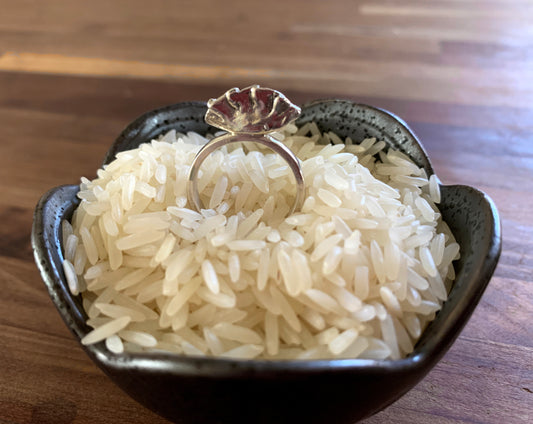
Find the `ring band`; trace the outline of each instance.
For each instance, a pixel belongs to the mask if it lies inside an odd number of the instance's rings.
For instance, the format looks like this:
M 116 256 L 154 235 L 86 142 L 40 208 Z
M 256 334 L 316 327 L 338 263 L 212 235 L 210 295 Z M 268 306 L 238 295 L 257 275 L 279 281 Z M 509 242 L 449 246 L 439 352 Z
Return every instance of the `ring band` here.
M 197 178 L 200 167 L 207 157 L 216 150 L 228 144 L 240 142 L 255 142 L 269 148 L 283 158 L 290 168 L 294 175 L 296 180 L 296 191 L 294 203 L 289 213 L 289 215 L 301 209 L 304 199 L 305 187 L 303 174 L 299 159 L 295 155 L 289 148 L 268 134 L 230 134 L 232 133 L 214 138 L 204 145 L 198 152 L 192 162 L 188 179 L 188 197 L 189 203 L 193 205 L 199 211 L 204 208 L 200 196 L 198 189 L 198 182 Z

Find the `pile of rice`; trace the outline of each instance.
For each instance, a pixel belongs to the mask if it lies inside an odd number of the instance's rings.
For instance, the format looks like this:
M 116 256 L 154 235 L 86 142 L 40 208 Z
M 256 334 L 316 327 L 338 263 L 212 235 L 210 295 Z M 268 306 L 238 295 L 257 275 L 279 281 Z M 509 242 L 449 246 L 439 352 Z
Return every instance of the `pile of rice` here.
M 81 340 L 86 345 L 103 341 L 111 352 L 158 351 L 237 358 L 295 359 L 348 358 L 397 359 L 408 355 L 428 322 L 433 319 L 445 300 L 455 273 L 451 262 L 459 256 L 459 247 L 435 205 L 441 200 L 436 176 L 429 176 L 401 152 L 385 149 L 385 142 L 369 138 L 357 144 L 331 133 L 321 134 L 314 122 L 298 128 L 292 124 L 276 135 L 300 158 L 306 183 L 306 198 L 302 210 L 288 217 L 295 193 L 294 177 L 284 160 L 267 149 L 247 152 L 239 145 L 219 150 L 206 158 L 199 175 L 199 190 L 206 209 L 200 212 L 190 209 L 186 195 L 188 170 L 195 154 L 208 139 L 194 133 L 183 135 L 171 131 L 162 138 L 121 153 L 91 181 L 83 177 L 79 194 L 81 201 L 70 222 L 63 222 L 64 270 L 72 294 L 82 293 L 88 325 L 95 329 Z

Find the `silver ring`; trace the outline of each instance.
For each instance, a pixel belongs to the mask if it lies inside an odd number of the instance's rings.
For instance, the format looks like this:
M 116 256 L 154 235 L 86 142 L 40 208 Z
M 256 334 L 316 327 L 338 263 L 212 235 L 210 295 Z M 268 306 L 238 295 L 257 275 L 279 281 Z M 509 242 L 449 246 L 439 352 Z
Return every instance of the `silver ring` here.
M 254 142 L 264 145 L 282 157 L 290 167 L 296 179 L 296 187 L 295 200 L 289 214 L 299 211 L 303 205 L 305 188 L 303 173 L 299 160 L 289 148 L 274 138 L 270 134 L 297 119 L 301 112 L 300 108 L 289 101 L 283 94 L 278 91 L 254 85 L 241 90 L 233 87 L 217 99 L 212 99 L 207 103 L 208 108 L 205 117 L 205 122 L 211 126 L 226 130 L 228 134 L 217 137 L 205 144 L 196 155 L 192 162 L 189 174 L 187 192 L 189 204 L 193 206 L 199 211 L 204 208 L 200 198 L 197 176 L 201 165 L 212 152 L 225 145 L 238 142 Z
M 294 203 L 289 213 L 289 215 L 301 209 L 304 199 L 305 187 L 303 174 L 299 159 L 295 155 L 289 148 L 268 134 L 228 134 L 214 138 L 207 143 L 198 151 L 192 162 L 188 178 L 188 201 L 199 211 L 204 208 L 198 189 L 198 173 L 202 164 L 209 155 L 216 150 L 228 144 L 240 142 L 255 142 L 269 148 L 284 159 L 295 176 L 296 184 L 296 190 Z

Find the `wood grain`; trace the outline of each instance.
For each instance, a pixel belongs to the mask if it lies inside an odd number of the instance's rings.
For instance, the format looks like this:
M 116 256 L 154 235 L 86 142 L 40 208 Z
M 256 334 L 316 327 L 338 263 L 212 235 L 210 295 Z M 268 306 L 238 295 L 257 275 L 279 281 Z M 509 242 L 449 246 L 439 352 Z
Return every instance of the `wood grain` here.
M 435 4 L 421 0 L 333 1 L 273 1 L 265 2 L 198 0 L 193 2 L 120 0 L 112 1 L 0 1 L 0 159 L 0 281 L 2 292 L 0 299 L 0 424 L 162 423 L 166 422 L 130 399 L 107 379 L 87 358 L 58 316 L 34 265 L 29 241 L 33 210 L 38 199 L 48 188 L 93 176 L 111 142 L 128 122 L 149 109 L 181 101 L 204 100 L 219 95 L 231 86 L 259 83 L 281 89 L 296 103 L 327 97 L 344 97 L 385 108 L 404 118 L 420 137 L 440 178 L 447 184 L 468 184 L 486 191 L 495 201 L 501 214 L 503 229 L 503 252 L 496 272 L 474 315 L 451 350 L 421 383 L 389 408 L 364 422 L 370 424 L 525 424 L 533 420 L 533 184 L 533 2 L 526 0 L 442 0 Z

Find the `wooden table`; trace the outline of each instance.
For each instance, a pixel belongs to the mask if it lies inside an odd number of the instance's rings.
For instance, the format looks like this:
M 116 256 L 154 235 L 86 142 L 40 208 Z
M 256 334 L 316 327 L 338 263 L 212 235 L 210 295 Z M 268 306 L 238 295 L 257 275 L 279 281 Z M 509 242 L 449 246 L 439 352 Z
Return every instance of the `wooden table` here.
M 0 2 L 0 194 L 0 423 L 128 423 L 165 423 L 121 392 L 90 362 L 66 328 L 52 304 L 34 264 L 29 240 L 33 209 L 41 194 L 58 184 L 78 182 L 80 176 L 93 176 L 111 142 L 126 124 L 141 113 L 158 106 L 186 100 L 204 100 L 220 94 L 230 87 L 259 83 L 282 90 L 296 103 L 323 97 L 349 98 L 389 109 L 409 122 L 424 144 L 440 177 L 445 183 L 473 185 L 491 195 L 500 210 L 503 227 L 503 251 L 498 268 L 472 319 L 447 355 L 418 386 L 386 410 L 364 422 L 370 424 L 484 423 L 499 424 L 529 423 L 533 418 L 533 117 L 533 5 L 525 0 L 494 0 L 487 2 L 444 0 L 430 5 L 423 0 L 397 1 L 267 1 L 263 2 L 200 0 L 188 2 L 161 1 L 35 1 Z

